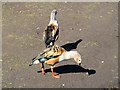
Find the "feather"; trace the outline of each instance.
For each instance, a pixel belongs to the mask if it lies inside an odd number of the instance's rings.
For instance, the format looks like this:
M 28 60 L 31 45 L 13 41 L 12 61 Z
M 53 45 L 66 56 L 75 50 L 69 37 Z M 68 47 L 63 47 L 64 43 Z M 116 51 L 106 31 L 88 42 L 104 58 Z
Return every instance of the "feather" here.
M 45 31 L 43 33 L 43 38 L 46 48 L 48 48 L 54 46 L 54 44 L 57 40 L 59 36 L 59 27 L 58 23 L 56 19 L 57 11 L 55 10 L 54 9 L 51 13 L 50 19 L 49 23 L 45 29 Z
M 44 52 L 39 54 L 31 60 L 34 60 L 32 62 L 32 66 L 34 64 L 38 64 L 38 62 L 41 63 L 47 62 L 51 63 L 52 61 L 53 64 L 59 60 L 59 56 L 64 52 L 64 49 L 57 46 L 52 46 L 54 47 L 44 50 Z

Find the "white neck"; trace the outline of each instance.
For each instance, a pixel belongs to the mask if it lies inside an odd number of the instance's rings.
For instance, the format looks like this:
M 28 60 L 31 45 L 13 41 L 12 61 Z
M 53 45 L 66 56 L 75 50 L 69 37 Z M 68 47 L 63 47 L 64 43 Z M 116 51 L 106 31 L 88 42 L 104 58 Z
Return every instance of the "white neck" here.
M 55 21 L 56 20 L 56 16 L 55 13 L 51 13 L 50 20 L 51 21 Z
M 56 21 L 57 14 L 56 16 L 55 11 L 54 9 L 51 13 L 50 17 L 50 21 L 48 25 L 49 25 L 53 24 L 58 26 L 57 19 Z

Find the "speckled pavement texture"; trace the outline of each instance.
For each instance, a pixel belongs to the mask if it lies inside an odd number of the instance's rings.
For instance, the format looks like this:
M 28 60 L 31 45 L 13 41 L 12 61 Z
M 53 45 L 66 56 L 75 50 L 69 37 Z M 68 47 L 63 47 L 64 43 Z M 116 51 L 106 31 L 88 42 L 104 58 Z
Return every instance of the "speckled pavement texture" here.
M 118 86 L 118 37 L 119 39 L 118 32 L 118 3 L 113 2 L 111 3 L 98 3 L 91 2 L 82 3 L 84 2 L 78 3 L 49 3 L 32 3 L 34 2 L 26 3 L 21 3 L 18 2 L 14 3 L 3 3 L 2 8 L 2 50 L 3 48 L 2 55 L 3 60 L 2 63 L 2 70 L 3 74 L 2 87 L 5 88 L 117 88 Z M 40 65 L 36 65 L 29 67 L 30 62 L 31 64 L 31 59 L 39 53 L 43 51 L 45 48 L 42 38 L 43 32 L 49 21 L 50 14 L 53 9 L 57 9 L 58 13 L 57 18 L 60 28 L 60 36 L 56 44 L 60 46 L 64 46 L 68 49 L 70 48 L 78 50 L 82 57 L 82 67 L 77 66 L 73 59 L 56 64 L 55 72 L 61 75 L 61 79 L 56 79 L 51 76 L 50 67 L 45 64 L 46 72 L 47 72 L 45 76 L 42 75 Z M 75 46 L 75 42 L 81 39 L 82 41 Z

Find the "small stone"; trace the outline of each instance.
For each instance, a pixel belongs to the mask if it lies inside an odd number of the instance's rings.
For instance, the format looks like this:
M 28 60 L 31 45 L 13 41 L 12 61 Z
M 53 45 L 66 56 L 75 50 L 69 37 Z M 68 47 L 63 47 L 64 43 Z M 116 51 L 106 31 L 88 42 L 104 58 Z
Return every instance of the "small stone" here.
M 37 29 L 40 29 L 38 26 Z
M 101 63 L 104 63 L 104 61 L 101 61 Z
M 80 32 L 82 29 L 79 29 Z
M 114 70 L 110 70 L 113 72 L 114 72 Z
M 33 46 L 33 44 L 30 44 L 30 46 Z
M 87 72 L 84 74 L 89 75 L 89 73 Z
M 70 43 L 68 40 L 67 43 Z
M 63 88 L 65 85 L 66 84 L 62 84 Z
M 23 11 L 18 11 L 21 13 Z
M 114 12 L 114 10 L 110 10 L 113 12 Z
M 0 62 L 2 62 L 2 59 L 0 59 Z
M 114 59 L 118 58 L 116 57 L 118 56 L 114 56 Z
M 103 16 L 100 16 L 101 19 Z
M 107 12 L 107 14 L 112 14 L 109 12 Z
M 13 84 L 11 82 L 8 84 Z

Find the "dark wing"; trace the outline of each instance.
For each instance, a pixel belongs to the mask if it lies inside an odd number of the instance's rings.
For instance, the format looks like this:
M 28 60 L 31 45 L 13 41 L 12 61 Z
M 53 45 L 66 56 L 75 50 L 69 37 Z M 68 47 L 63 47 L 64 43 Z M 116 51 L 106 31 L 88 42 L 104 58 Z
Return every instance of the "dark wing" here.
M 43 35 L 43 39 L 45 43 L 46 47 L 50 45 L 51 41 L 53 46 L 54 40 L 53 34 L 54 28 L 54 26 L 50 25 L 52 26 L 47 26 L 46 30 L 45 30 Z

